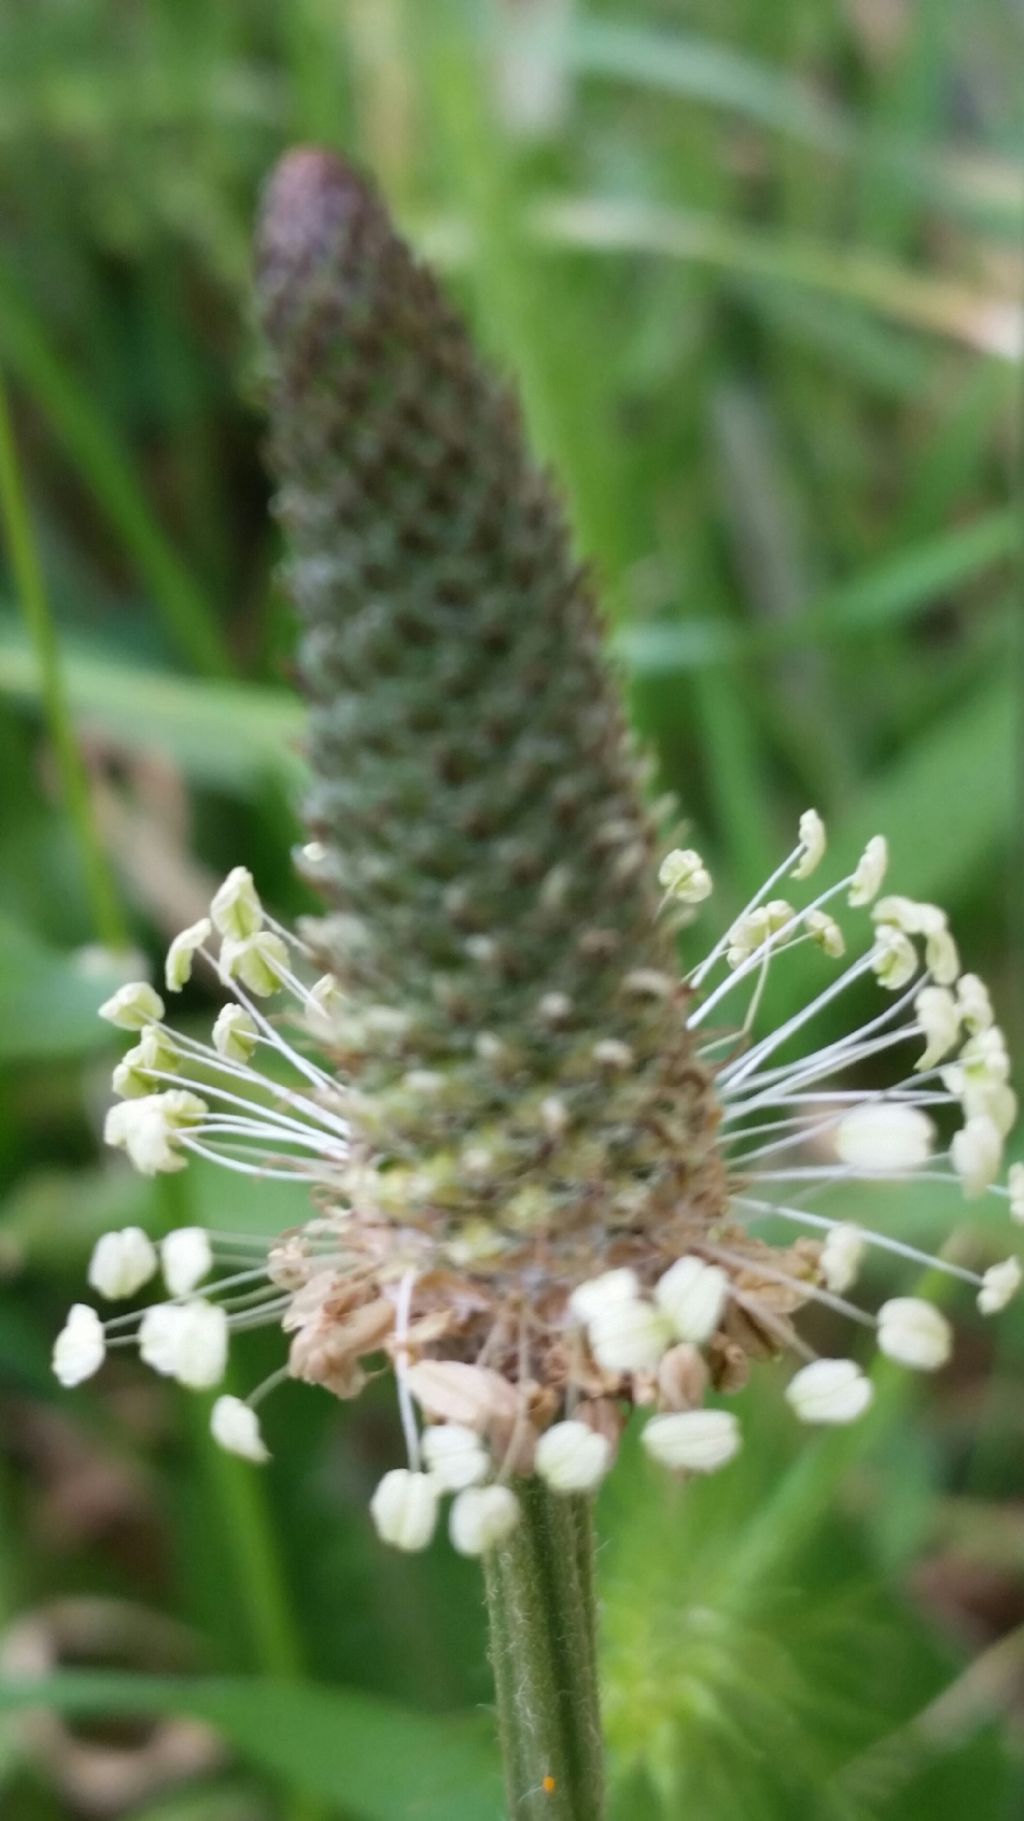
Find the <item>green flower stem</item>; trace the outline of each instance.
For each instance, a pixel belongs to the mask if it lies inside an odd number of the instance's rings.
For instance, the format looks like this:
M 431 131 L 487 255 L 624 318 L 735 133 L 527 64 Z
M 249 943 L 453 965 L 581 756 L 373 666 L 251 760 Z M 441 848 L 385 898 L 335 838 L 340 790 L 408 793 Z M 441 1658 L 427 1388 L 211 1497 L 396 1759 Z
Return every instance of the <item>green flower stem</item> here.
M 599 1821 L 603 1811 L 603 1756 L 599 1708 L 592 1567 L 593 1545 L 590 1501 L 553 1495 L 539 1481 L 530 1481 L 522 1490 L 523 1520 L 508 1542 L 485 1557 L 485 1580 L 500 1735 L 505 1767 L 508 1813 L 518 1821 Z
M 68 814 L 79 848 L 94 927 L 100 940 L 117 949 L 127 943 L 127 930 L 95 822 L 86 774 L 77 743 L 67 698 L 56 635 L 24 491 L 5 393 L 0 383 L 0 513 L 20 607 L 28 629 L 38 663 L 44 711 L 55 751 Z

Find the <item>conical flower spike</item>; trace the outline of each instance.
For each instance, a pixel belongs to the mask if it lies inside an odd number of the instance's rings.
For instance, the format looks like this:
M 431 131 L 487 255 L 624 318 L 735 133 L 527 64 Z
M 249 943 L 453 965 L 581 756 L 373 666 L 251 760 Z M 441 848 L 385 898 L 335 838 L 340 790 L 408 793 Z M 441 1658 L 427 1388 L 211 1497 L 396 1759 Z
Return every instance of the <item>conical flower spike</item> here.
M 890 854 L 876 835 L 848 875 L 829 878 L 826 822 L 807 809 L 772 875 L 680 979 L 675 933 L 713 894 L 700 851 L 658 842 L 601 644 L 599 619 L 549 480 L 527 453 L 515 400 L 478 359 L 463 324 L 394 230 L 375 192 L 332 156 L 308 149 L 288 155 L 270 185 L 259 236 L 258 282 L 277 499 L 300 628 L 300 673 L 310 701 L 310 838 L 302 857 L 325 908 L 296 938 L 264 907 L 243 857 L 173 953 L 214 974 L 228 1000 L 207 1043 L 167 1029 L 163 1000 L 142 981 L 114 995 L 102 1015 L 139 1041 L 114 1077 L 129 1097 L 107 1114 L 106 1137 L 143 1174 L 182 1170 L 196 1156 L 239 1176 L 292 1183 L 297 1216 L 280 1240 L 188 1227 L 161 1240 L 166 1302 L 110 1319 L 77 1304 L 55 1346 L 55 1373 L 69 1387 L 99 1371 L 109 1345 L 135 1343 L 151 1368 L 197 1390 L 221 1384 L 231 1332 L 265 1320 L 287 1336 L 283 1367 L 245 1403 L 221 1397 L 214 1438 L 254 1461 L 268 1453 L 254 1408 L 285 1374 L 353 1398 L 384 1355 L 392 1366 L 408 1464 L 385 1475 L 372 1504 L 379 1533 L 402 1549 L 425 1547 L 449 1495 L 454 1546 L 486 1563 L 529 1557 L 537 1504 L 551 1490 L 561 1516 L 610 1469 L 631 1406 L 648 1415 L 642 1441 L 652 1460 L 686 1474 L 726 1469 L 742 1442 L 741 1417 L 704 1399 L 741 1391 L 752 1361 L 788 1351 L 804 1356 L 786 1395 L 801 1423 L 844 1423 L 868 1410 L 872 1393 L 860 1357 L 817 1362 L 795 1325 L 808 1301 L 847 1318 L 904 1370 L 940 1371 L 954 1348 L 953 1318 L 916 1294 L 888 1295 L 875 1314 L 850 1301 L 877 1251 L 970 1288 L 973 1319 L 998 1315 L 1024 1282 L 1018 1258 L 926 1253 L 868 1220 L 871 1184 L 944 1183 L 1024 1221 L 1022 1166 L 998 1181 L 1015 1106 L 1007 1048 L 982 981 L 964 975 L 941 909 L 883 887 Z M 129 1228 L 100 1242 L 91 1281 L 103 1295 L 134 1297 L 156 1262 L 147 1236 Z M 790 1016 L 765 1029 L 767 975 L 793 969 Z M 857 1183 L 856 1224 L 814 1207 L 815 1189 Z M 868 988 L 876 998 L 864 1022 L 840 1016 Z
M 451 1222 L 482 1210 L 516 1230 L 615 1219 L 657 1223 L 685 1203 L 704 1218 L 720 1202 L 707 1075 L 693 1059 L 670 927 L 658 921 L 657 846 L 619 696 L 606 667 L 590 584 L 571 553 L 561 502 L 527 450 L 511 390 L 482 364 L 460 319 L 398 235 L 373 189 L 327 153 L 299 149 L 284 160 L 268 191 L 259 240 L 258 288 L 269 359 L 272 464 L 279 478 L 277 508 L 290 548 L 289 585 L 303 625 L 300 669 L 311 703 L 313 877 L 332 909 L 311 938 L 348 998 L 334 1029 L 341 1049 L 360 1054 L 365 1101 L 353 1121 L 383 1165 L 376 1190 L 383 1203 Z M 401 1043 L 373 1025 L 376 1008 L 400 1006 L 408 1024 Z M 612 1040 L 624 1063 L 611 1069 L 595 1051 Z M 421 1070 L 441 1078 L 428 1094 L 416 1082 Z M 414 1183 L 394 1165 L 414 1154 Z

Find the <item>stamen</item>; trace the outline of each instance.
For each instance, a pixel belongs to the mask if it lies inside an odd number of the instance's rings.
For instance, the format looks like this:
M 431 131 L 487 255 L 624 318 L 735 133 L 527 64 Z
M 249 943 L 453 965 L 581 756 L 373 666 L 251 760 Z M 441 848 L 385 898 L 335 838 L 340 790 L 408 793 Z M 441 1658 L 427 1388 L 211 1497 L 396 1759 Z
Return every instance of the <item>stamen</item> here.
M 832 1068 L 831 1058 L 841 1055 L 852 1046 L 862 1045 L 865 1040 L 893 1023 L 915 998 L 918 990 L 916 982 L 902 997 L 894 999 L 878 1014 L 858 1029 L 830 1042 L 795 1062 L 778 1065 L 774 1069 L 760 1071 L 757 1086 L 783 1078 L 797 1068 L 802 1068 L 810 1063 L 826 1060 Z M 720 1088 L 731 1095 L 737 1090 L 728 1080 L 728 1069 L 723 1069 L 718 1079 Z M 904 1027 L 900 1039 L 912 1033 Z M 749 1053 L 743 1060 L 750 1061 Z M 752 1084 L 744 1083 L 744 1089 Z
M 282 1294 L 273 1300 L 265 1302 L 260 1308 L 231 1317 L 231 1328 L 233 1333 L 247 1332 L 265 1326 L 271 1321 L 275 1322 L 287 1312 L 291 1300 L 288 1295 Z
M 795 1033 L 858 980 L 871 971 L 871 957 L 869 953 L 853 964 L 806 1006 L 758 1044 L 739 1065 L 731 1065 L 725 1074 L 734 1087 L 755 1071 L 763 1059 L 778 1049 Z
M 322 1100 L 310 1099 L 255 1069 L 229 1060 L 211 1047 L 195 1039 L 173 1031 L 170 1027 L 159 1025 L 159 1029 L 166 1032 L 180 1051 L 202 1062 L 204 1067 L 252 1085 L 285 1101 L 297 1111 L 301 1111 L 343 1136 L 348 1136 L 348 1122 L 323 1105 Z M 332 1098 L 338 1098 L 338 1083 L 323 1075 L 324 1089 L 330 1091 Z M 205 1082 L 200 1091 L 205 1095 L 218 1091 Z M 259 1041 L 279 1051 L 280 1046 L 260 1037 Z
M 692 1031 L 698 1029 L 713 1010 L 759 966 L 762 970 L 762 980 L 756 992 L 761 990 L 771 961 L 791 948 L 800 947 L 802 938 L 794 939 L 791 933 L 795 926 L 796 916 L 784 927 L 771 933 L 753 952 L 746 961 L 740 964 L 687 1018 L 687 1027 Z M 742 1027 L 744 1031 L 749 1027 L 750 1018 L 749 1011 Z
M 764 1081 L 753 1078 L 746 1086 L 752 1091 L 752 1097 L 740 1102 L 742 1109 L 747 1112 L 776 1104 L 776 1089 L 782 1087 L 787 1091 L 844 1072 L 860 1063 L 873 1058 L 899 1043 L 905 1042 L 912 1033 L 902 1030 L 873 1040 L 862 1046 L 852 1048 L 840 1055 L 824 1060 L 806 1059 L 802 1062 L 794 1062 L 788 1069 L 773 1072 L 776 1078 L 765 1088 Z M 723 1094 L 724 1099 L 732 1099 L 732 1091 L 728 1089 Z
M 760 1257 L 753 1259 L 731 1251 L 717 1244 L 701 1241 L 701 1252 L 739 1270 L 756 1273 L 799 1293 L 800 1299 L 814 1301 L 847 1317 L 862 1326 L 875 1328 L 875 1318 L 848 1301 L 804 1279 L 797 1278 L 778 1267 L 771 1266 Z
M 812 915 L 844 891 L 852 881 L 852 875 L 825 890 L 814 901 L 796 913 L 780 930 L 771 933 L 765 940 L 700 1006 L 688 1020 L 689 1029 L 697 1028 L 705 1019 L 710 1011 L 753 971 L 771 956 L 800 946 L 812 939 L 809 933 L 796 934 Z M 699 983 L 695 977 L 693 983 L 696 987 Z
M 272 1140 L 279 1146 L 300 1146 L 311 1151 L 319 1157 L 342 1163 L 347 1159 L 348 1150 L 325 1141 L 321 1135 L 310 1132 L 293 1132 L 256 1119 L 225 1115 L 221 1117 L 215 1116 L 199 1122 L 190 1129 L 199 1135 L 232 1134 L 245 1138 Z
M 866 1227 L 859 1227 L 864 1241 L 874 1247 L 978 1287 L 983 1280 L 980 1274 Z M 732 1205 L 752 1210 L 755 1220 L 776 1216 L 800 1225 L 829 1232 L 845 1224 L 824 1216 L 782 1205 L 764 1202 L 745 1197 L 737 1197 Z
M 255 1267 L 202 1286 L 202 1299 L 211 1302 L 220 1299 L 224 1292 L 248 1283 L 258 1282 L 266 1278 L 265 1269 Z M 112 1334 L 120 1330 L 131 1330 L 133 1326 L 137 1327 L 145 1313 L 145 1309 L 133 1311 L 109 1318 L 103 1324 L 105 1333 Z M 171 1295 L 159 1299 L 161 1303 L 170 1306 L 181 1307 L 196 1299 L 196 1290 L 176 1297 Z M 225 1298 L 225 1307 L 229 1300 Z
M 298 934 L 295 930 L 277 920 L 264 909 L 263 914 L 264 924 L 283 939 L 290 947 L 298 951 L 308 960 L 312 961 L 316 959 L 314 950 Z
M 297 1160 L 292 1169 L 286 1170 L 248 1164 L 202 1145 L 199 1141 L 187 1134 L 183 1134 L 177 1139 L 182 1148 L 220 1166 L 259 1180 L 280 1180 L 294 1183 L 304 1177 L 308 1180 L 316 1180 L 315 1172 Z
M 785 1323 L 772 1311 L 766 1308 L 753 1294 L 742 1291 L 734 1284 L 729 1285 L 729 1299 L 754 1318 L 758 1324 L 772 1332 L 784 1351 L 793 1351 L 807 1362 L 818 1358 L 816 1351 L 805 1342 L 793 1328 Z
M 250 1408 L 255 1409 L 265 1400 L 268 1395 L 280 1385 L 288 1381 L 291 1375 L 288 1366 L 284 1365 L 271 1373 L 246 1397 L 245 1401 Z
M 956 1096 L 948 1092 L 934 1092 L 915 1093 L 910 1082 L 877 1091 L 877 1095 L 851 1090 L 805 1096 L 784 1096 L 770 1103 L 771 1107 L 782 1108 L 793 1105 L 817 1105 L 827 1107 L 838 1104 L 859 1106 L 880 1097 L 907 1107 L 949 1105 L 958 1104 Z M 809 1114 L 797 1114 L 758 1125 L 728 1130 L 731 1119 L 743 1117 L 749 1109 L 741 1105 L 722 1118 L 722 1144 L 730 1144 L 747 1137 L 770 1131 L 781 1131 L 787 1127 L 797 1126 L 811 1134 L 817 1128 Z
M 693 988 L 698 988 L 729 945 L 732 929 L 761 905 L 775 885 L 780 882 L 805 850 L 801 841 L 756 893 L 729 926 L 701 964 L 686 976 Z
M 417 1472 L 420 1467 L 420 1443 L 418 1426 L 412 1396 L 408 1382 L 409 1361 L 407 1344 L 409 1329 L 412 1297 L 416 1281 L 416 1271 L 406 1271 L 400 1283 L 396 1300 L 395 1359 L 396 1384 L 400 1415 L 410 1469 Z
M 282 1293 L 276 1286 L 265 1285 L 260 1288 L 243 1295 L 225 1298 L 221 1304 L 230 1317 L 232 1328 L 236 1327 L 236 1317 L 245 1314 L 251 1314 L 260 1309 L 265 1310 L 279 1301 Z
M 865 1180 L 876 1182 L 920 1183 L 925 1182 L 941 1183 L 953 1188 L 958 1188 L 957 1179 L 953 1173 L 915 1167 L 911 1170 L 896 1171 L 888 1170 L 870 1170 L 852 1165 L 836 1165 L 796 1167 L 780 1171 L 753 1171 L 749 1180 L 764 1181 L 783 1181 L 800 1180 L 836 1183 Z M 932 1161 L 942 1161 L 949 1153 L 937 1153 Z M 998 1186 L 993 1185 L 988 1193 L 1000 1193 Z
M 316 1010 L 316 1003 L 310 991 L 294 973 L 287 969 L 281 969 L 281 978 L 284 985 L 288 987 L 307 1011 L 312 1007 Z
M 806 879 L 823 857 L 826 829 L 815 811 L 800 818 L 801 840 L 688 978 L 696 990 L 721 963 L 724 975 L 685 1021 L 717 1091 L 729 1202 L 686 1220 L 681 1247 L 672 1248 L 672 1226 L 639 1200 L 626 1252 L 615 1226 L 538 1223 L 531 1242 L 499 1241 L 501 1269 L 483 1280 L 471 1238 L 456 1244 L 444 1221 L 418 1227 L 412 1207 L 389 1218 L 352 1168 L 347 1083 L 315 1062 L 316 1030 L 292 1003 L 332 1018 L 338 990 L 330 973 L 308 989 L 296 971 L 311 948 L 265 914 L 246 868 L 230 873 L 210 910 L 224 943 L 218 957 L 200 944 L 206 920 L 175 939 L 168 984 L 183 982 L 198 952 L 229 994 L 207 1043 L 168 1028 L 161 999 L 140 982 L 108 1005 L 107 1016 L 141 1037 L 114 1079 L 126 1096 L 108 1114 L 105 1134 L 146 1175 L 201 1157 L 249 1179 L 289 1182 L 313 1192 L 309 1218 L 273 1241 L 238 1230 L 178 1229 L 161 1248 L 166 1299 L 103 1323 L 95 1310 L 76 1304 L 55 1347 L 56 1375 L 69 1386 L 99 1370 L 105 1347 L 139 1348 L 144 1362 L 199 1389 L 223 1371 L 228 1334 L 276 1323 L 297 1336 L 288 1359 L 244 1401 L 226 1394 L 215 1403 L 211 1428 L 218 1443 L 257 1464 L 267 1458 L 254 1407 L 292 1371 L 347 1396 L 360 1377 L 360 1360 L 382 1347 L 390 1351 L 409 1466 L 386 1474 L 370 1505 L 380 1534 L 400 1548 L 422 1548 L 433 1534 L 442 1493 L 456 1493 L 450 1528 L 457 1549 L 477 1555 L 505 1537 L 520 1512 L 508 1476 L 534 1470 L 558 1491 L 591 1491 L 612 1457 L 618 1400 L 657 1407 L 642 1439 L 649 1454 L 679 1469 L 709 1472 L 727 1464 L 739 1444 L 737 1419 L 699 1406 L 713 1372 L 700 1350 L 723 1334 L 743 1340 L 742 1324 L 721 1326 L 729 1303 L 807 1365 L 786 1394 L 802 1422 L 848 1422 L 866 1406 L 871 1390 L 854 1360 L 822 1361 L 792 1327 L 800 1306 L 814 1303 L 876 1333 L 880 1352 L 914 1369 L 935 1370 L 950 1356 L 950 1326 L 930 1303 L 896 1296 L 872 1315 L 848 1299 L 867 1246 L 973 1286 L 983 1315 L 1002 1309 L 1024 1280 L 1015 1257 L 980 1273 L 902 1240 L 817 1211 L 834 1191 L 855 1182 L 936 1183 L 966 1195 L 993 1193 L 1024 1223 L 1024 1164 L 1005 1186 L 992 1182 L 1014 1106 L 1007 1049 L 981 982 L 930 986 L 957 966 L 942 912 L 898 898 L 876 905 L 869 948 L 775 1030 L 753 1041 L 774 960 L 814 942 L 834 961 L 844 953 L 844 933 L 825 907 L 844 894 L 855 909 L 879 889 L 886 848 L 876 838 L 858 868 L 798 910 L 771 895 L 785 875 Z M 805 1027 L 869 974 L 887 991 L 881 1010 L 838 1039 L 820 1035 L 794 1060 Z M 133 1255 L 154 1247 L 136 1228 L 107 1235 L 91 1284 L 109 1298 L 134 1296 Z M 707 898 L 712 882 L 696 852 L 676 850 L 662 868 L 662 882 L 685 909 Z M 599 1066 L 648 1067 L 647 1053 L 610 1035 L 583 1051 Z M 748 1230 L 772 1218 L 825 1237 L 774 1250 Z M 941 1154 L 927 1109 L 960 1105 L 967 1122 Z M 895 1085 L 860 1090 L 851 1072 L 892 1052 Z M 735 989 L 743 988 L 741 1025 L 704 1031 Z M 553 1083 L 541 1108 L 557 1141 L 567 1118 Z M 415 1170 L 424 1162 L 417 1135 L 406 1132 L 391 1148 Z M 638 967 L 631 979 L 669 995 L 668 975 Z M 417 1284 L 432 1314 L 411 1344 Z M 526 1405 L 532 1376 L 543 1394 L 536 1423 Z M 595 1366 L 614 1376 L 611 1397 L 595 1390 Z M 462 1434 L 473 1458 L 451 1477 Z M 923 969 L 909 936 L 926 937 Z M 274 1016 L 259 1007 L 277 993 Z
M 324 1072 L 289 1045 L 262 1012 L 240 982 L 228 975 L 217 958 L 204 949 L 202 953 L 227 993 L 244 1007 L 270 1044 L 275 1048 L 302 1074 L 315 1086 L 337 1092 L 337 1084 Z
M 284 1130 L 290 1130 L 318 1143 L 322 1143 L 323 1139 L 319 1130 L 306 1125 L 273 1107 L 255 1103 L 218 1086 L 204 1083 L 196 1079 L 166 1071 L 155 1069 L 146 1072 L 156 1080 L 191 1089 L 207 1099 L 219 1099 L 250 1114 L 255 1113 L 275 1127 Z M 271 1089 L 271 1084 L 266 1082 L 267 1089 Z
M 768 978 L 773 951 L 767 947 L 761 966 L 759 977 L 747 1008 L 739 1034 L 741 1040 L 745 1040 L 752 1029 L 758 1013 Z

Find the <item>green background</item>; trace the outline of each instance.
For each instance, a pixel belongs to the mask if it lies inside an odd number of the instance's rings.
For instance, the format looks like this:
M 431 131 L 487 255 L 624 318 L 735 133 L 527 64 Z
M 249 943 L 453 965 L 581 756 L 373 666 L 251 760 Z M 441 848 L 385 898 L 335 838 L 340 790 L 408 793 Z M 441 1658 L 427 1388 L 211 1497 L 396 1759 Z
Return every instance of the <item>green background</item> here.
M 95 1812 L 145 1821 L 485 1821 L 502 1813 L 491 1753 L 478 1572 L 444 1547 L 407 1562 L 372 1541 L 364 1507 L 377 1476 L 399 1457 L 395 1413 L 384 1390 L 349 1408 L 289 1386 L 267 1408 L 274 1464 L 261 1476 L 208 1447 L 204 1406 L 122 1362 L 71 1398 L 49 1379 L 48 1350 L 100 1230 L 203 1219 L 269 1232 L 302 1216 L 298 1197 L 193 1171 L 150 1187 L 103 1155 L 98 1135 L 116 1046 L 93 1014 L 111 970 L 92 945 L 126 938 L 153 963 L 231 864 L 248 863 L 277 911 L 304 908 L 288 864 L 301 785 L 301 714 L 287 687 L 290 618 L 276 581 L 247 283 L 250 226 L 260 183 L 281 148 L 299 138 L 333 144 L 371 167 L 411 236 L 445 268 L 489 349 L 520 379 L 534 435 L 563 475 L 581 544 L 595 560 L 634 712 L 716 875 L 715 929 L 791 844 L 796 815 L 815 802 L 845 856 L 878 828 L 891 837 L 896 887 L 945 902 L 970 965 L 988 977 L 1010 1034 L 1021 1031 L 1015 848 L 1018 354 L 1021 344 L 1021 15 L 997 0 L 523 1 L 458 7 L 453 0 L 7 0 L 0 10 L 0 354 L 12 424 L 2 465 L 8 554 L 0 575 L 0 1645 L 0 1808 L 9 1821 L 66 1821 Z M 770 1368 L 744 1397 L 748 1450 L 722 1478 L 676 1495 L 628 1450 L 600 1508 L 607 1717 L 620 1821 L 1010 1817 L 1020 1812 L 1024 1621 L 1023 1310 L 983 1329 L 969 1298 L 956 1300 L 957 1359 L 936 1383 L 888 1379 L 867 1422 L 826 1441 L 793 1435 Z M 924 1192 L 873 1205 L 872 1219 L 938 1247 L 963 1211 Z M 1006 1254 L 1005 1216 L 972 1205 L 956 1246 L 975 1265 Z M 240 1390 L 277 1362 L 274 1336 L 248 1336 L 236 1351 Z M 51 1669 L 49 1719 L 24 1677 Z M 883 1269 L 867 1285 L 880 1296 L 907 1279 Z

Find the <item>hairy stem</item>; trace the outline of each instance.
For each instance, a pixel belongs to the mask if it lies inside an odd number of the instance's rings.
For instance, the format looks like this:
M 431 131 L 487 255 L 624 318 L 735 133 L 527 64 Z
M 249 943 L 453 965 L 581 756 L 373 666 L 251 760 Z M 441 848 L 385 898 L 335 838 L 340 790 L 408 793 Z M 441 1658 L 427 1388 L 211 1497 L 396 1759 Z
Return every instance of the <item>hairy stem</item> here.
M 509 1541 L 485 1557 L 486 1596 L 509 1817 L 531 1821 L 599 1821 L 603 1811 L 603 1757 L 599 1710 L 592 1569 L 592 1528 L 589 1501 L 553 1495 L 537 1480 L 522 1487 L 523 1520 Z

